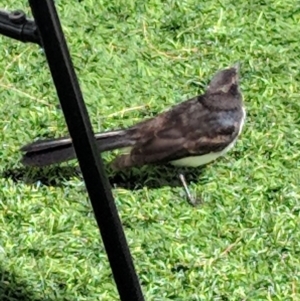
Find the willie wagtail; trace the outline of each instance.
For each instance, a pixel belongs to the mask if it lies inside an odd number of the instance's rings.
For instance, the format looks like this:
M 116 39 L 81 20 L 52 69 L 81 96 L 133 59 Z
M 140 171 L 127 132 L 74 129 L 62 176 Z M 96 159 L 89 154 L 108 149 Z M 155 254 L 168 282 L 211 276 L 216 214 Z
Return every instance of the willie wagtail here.
M 148 164 L 167 163 L 177 166 L 186 166 L 195 167 L 206 164 L 225 154 L 235 143 L 243 127 L 245 116 L 245 110 L 243 106 L 242 94 L 239 89 L 238 77 L 239 65 L 237 64 L 230 68 L 222 70 L 216 73 L 210 82 L 204 94 L 193 98 L 179 104 L 153 118 L 141 122 L 129 128 L 95 134 L 99 152 L 109 151 L 117 149 L 126 148 L 127 152 L 115 158 L 112 164 L 115 169 L 120 169 Z M 41 140 L 25 145 L 21 149 L 23 153 L 23 164 L 31 166 L 44 166 L 70 160 L 76 157 L 71 138 L 66 137 L 57 139 Z

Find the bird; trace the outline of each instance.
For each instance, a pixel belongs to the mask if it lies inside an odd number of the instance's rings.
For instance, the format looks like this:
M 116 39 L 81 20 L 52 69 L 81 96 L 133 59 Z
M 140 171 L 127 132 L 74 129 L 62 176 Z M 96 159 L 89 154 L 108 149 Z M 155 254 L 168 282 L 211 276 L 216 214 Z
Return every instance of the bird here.
M 99 153 L 120 149 L 124 151 L 111 162 L 112 167 L 117 170 L 151 164 L 169 164 L 180 167 L 198 167 L 209 163 L 226 154 L 235 144 L 242 131 L 246 115 L 243 98 L 239 85 L 239 74 L 240 64 L 236 63 L 232 66 L 218 71 L 212 78 L 203 94 L 194 97 L 175 105 L 168 110 L 125 129 L 119 129 L 94 134 Z M 37 140 L 24 146 L 20 149 L 23 154 L 22 161 L 23 165 L 40 167 L 71 160 L 77 158 L 70 137 Z

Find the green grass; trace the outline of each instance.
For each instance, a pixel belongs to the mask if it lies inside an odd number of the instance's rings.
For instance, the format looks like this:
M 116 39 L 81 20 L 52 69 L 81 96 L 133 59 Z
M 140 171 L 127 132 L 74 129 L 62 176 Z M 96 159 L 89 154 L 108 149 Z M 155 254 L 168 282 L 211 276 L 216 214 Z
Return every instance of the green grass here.
M 208 166 L 204 171 L 193 170 L 191 188 L 202 196 L 203 204 L 195 209 L 185 202 L 181 186 L 158 185 L 171 177 L 171 169 L 158 174 L 153 167 L 133 171 L 135 178 L 149 179 L 133 190 L 117 187 L 113 191 L 146 300 L 153 301 L 180 300 L 300 300 L 300 270 L 300 173 L 299 30 L 300 7 L 297 1 L 220 0 L 202 1 L 87 0 L 83 1 L 56 1 L 57 6 L 94 129 L 100 131 L 131 125 L 201 92 L 215 71 L 238 61 L 242 62 L 241 83 L 247 110 L 247 119 L 242 136 L 234 149 L 225 157 Z M 20 43 L 0 36 L 0 108 L 1 112 L 0 183 L 0 300 L 65 300 L 118 300 L 118 295 L 83 183 L 76 170 L 76 162 L 40 170 L 22 168 L 18 147 L 38 137 L 57 137 L 67 133 L 64 120 L 43 52 L 35 45 Z M 4 8 L 30 10 L 26 1 L 7 0 Z M 115 154 L 103 154 L 104 161 L 109 162 Z

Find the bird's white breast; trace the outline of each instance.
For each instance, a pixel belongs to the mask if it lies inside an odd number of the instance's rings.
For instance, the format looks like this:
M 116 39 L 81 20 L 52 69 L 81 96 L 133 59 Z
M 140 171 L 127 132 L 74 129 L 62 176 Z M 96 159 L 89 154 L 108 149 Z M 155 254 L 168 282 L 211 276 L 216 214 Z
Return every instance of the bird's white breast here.
M 169 162 L 175 166 L 196 167 L 207 164 L 213 161 L 219 157 L 225 154 L 235 145 L 236 141 L 242 130 L 244 123 L 246 115 L 245 109 L 243 107 L 243 115 L 240 126 L 238 136 L 225 148 L 222 151 L 214 153 L 209 153 L 204 155 L 196 156 L 192 156 L 173 161 Z

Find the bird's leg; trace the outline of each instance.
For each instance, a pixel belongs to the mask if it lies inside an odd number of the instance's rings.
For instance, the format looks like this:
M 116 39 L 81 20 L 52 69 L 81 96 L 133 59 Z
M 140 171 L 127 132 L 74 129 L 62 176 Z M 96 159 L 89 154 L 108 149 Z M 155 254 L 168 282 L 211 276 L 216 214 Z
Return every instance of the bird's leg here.
M 188 187 L 185 177 L 183 173 L 179 173 L 179 178 L 184 188 L 187 198 L 188 202 L 193 206 L 197 206 L 201 201 L 202 200 L 197 199 L 197 197 L 192 196 L 192 195 Z

